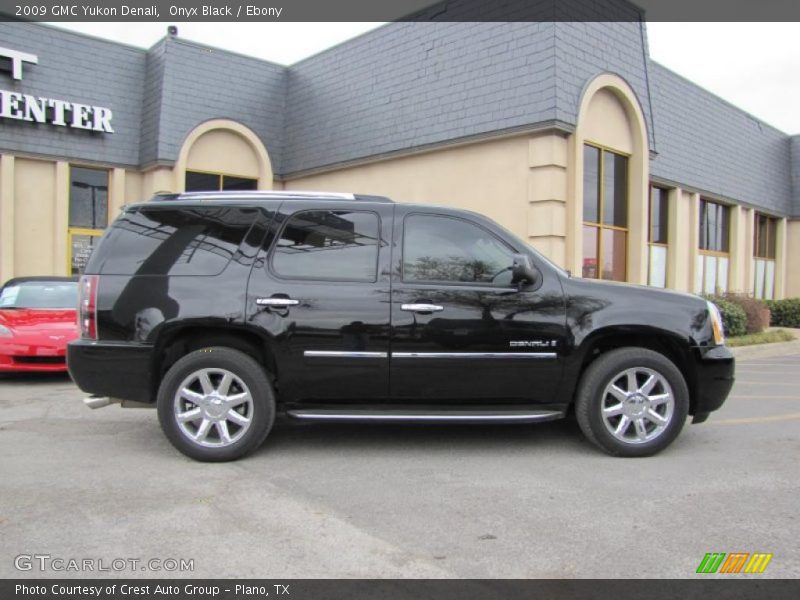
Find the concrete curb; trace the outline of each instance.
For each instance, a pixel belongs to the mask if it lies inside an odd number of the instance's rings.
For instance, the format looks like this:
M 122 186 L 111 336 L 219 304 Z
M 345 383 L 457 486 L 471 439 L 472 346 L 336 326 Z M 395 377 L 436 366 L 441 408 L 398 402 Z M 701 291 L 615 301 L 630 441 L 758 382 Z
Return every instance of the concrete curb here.
M 756 358 L 766 358 L 789 355 L 800 354 L 800 339 L 795 341 L 764 344 L 738 347 L 730 349 L 738 361 Z

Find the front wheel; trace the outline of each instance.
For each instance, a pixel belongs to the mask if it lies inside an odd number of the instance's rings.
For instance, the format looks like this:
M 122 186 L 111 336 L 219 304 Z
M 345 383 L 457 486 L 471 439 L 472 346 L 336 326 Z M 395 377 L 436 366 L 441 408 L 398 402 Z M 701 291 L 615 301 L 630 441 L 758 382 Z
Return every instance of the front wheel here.
M 266 373 L 256 361 L 245 353 L 227 347 L 210 347 L 195 351 L 178 360 L 169 370 L 160 385 L 157 402 L 159 421 L 166 436 L 179 451 L 196 460 L 214 462 L 235 460 L 254 450 L 263 443 L 273 424 L 275 415 L 275 397 Z
M 687 417 L 689 404 L 688 388 L 682 374 L 674 364 L 663 355 L 647 349 L 630 347 L 614 350 L 602 355 L 591 364 L 582 377 L 576 396 L 575 411 L 580 428 L 588 439 L 607 453 L 616 456 L 632 457 L 653 455 L 667 447 L 679 434 Z

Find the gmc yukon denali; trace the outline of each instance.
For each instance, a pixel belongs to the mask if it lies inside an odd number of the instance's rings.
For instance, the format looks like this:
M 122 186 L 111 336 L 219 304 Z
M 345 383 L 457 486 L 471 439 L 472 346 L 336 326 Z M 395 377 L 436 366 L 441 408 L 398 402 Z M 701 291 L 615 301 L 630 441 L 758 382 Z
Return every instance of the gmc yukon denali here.
M 154 406 L 165 435 L 178 450 L 199 461 L 234 460 L 256 449 L 270 433 L 277 412 L 302 421 L 532 423 L 574 415 L 587 439 L 610 455 L 649 456 L 667 447 L 680 432 L 689 414 L 697 424 L 722 405 L 734 381 L 734 358 L 724 344 L 721 316 L 714 305 L 699 297 L 659 289 L 576 278 L 557 267 L 519 239 L 482 215 L 444 207 L 398 203 L 382 197 L 347 194 L 288 192 L 218 192 L 159 195 L 149 202 L 126 207 L 95 248 L 80 283 L 79 316 L 81 338 L 68 345 L 68 368 L 92 408 L 118 402 L 125 406 Z

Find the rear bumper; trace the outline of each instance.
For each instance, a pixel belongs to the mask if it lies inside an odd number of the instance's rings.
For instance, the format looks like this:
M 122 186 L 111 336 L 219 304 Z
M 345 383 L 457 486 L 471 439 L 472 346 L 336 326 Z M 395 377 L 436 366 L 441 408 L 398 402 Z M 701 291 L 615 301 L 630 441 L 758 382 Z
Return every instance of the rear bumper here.
M 695 422 L 702 422 L 709 413 L 720 408 L 726 400 L 735 381 L 735 357 L 725 345 L 708 348 L 698 348 L 698 352 L 695 365 L 697 378 L 696 390 L 692 413 L 695 417 Z
M 81 390 L 91 395 L 112 397 L 140 402 L 153 402 L 152 373 L 152 346 L 128 343 L 76 340 L 67 345 L 67 365 L 70 375 Z

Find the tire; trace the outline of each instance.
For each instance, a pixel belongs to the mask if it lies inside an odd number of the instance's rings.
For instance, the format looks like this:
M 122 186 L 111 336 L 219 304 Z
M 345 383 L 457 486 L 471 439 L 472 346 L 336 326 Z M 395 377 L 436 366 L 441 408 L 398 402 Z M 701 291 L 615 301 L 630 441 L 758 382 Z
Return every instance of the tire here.
M 675 364 L 663 355 L 644 348 L 626 347 L 603 354 L 588 367 L 582 377 L 576 394 L 575 411 L 579 426 L 587 439 L 610 455 L 625 457 L 641 457 L 656 454 L 671 444 L 681 431 L 687 417 L 689 405 L 689 393 L 685 380 Z
M 244 456 L 260 446 L 272 428 L 275 417 L 275 396 L 265 370 L 252 358 L 239 350 L 219 346 L 200 349 L 181 358 L 168 370 L 159 387 L 157 402 L 159 421 L 166 436 L 176 449 L 193 459 L 206 462 L 221 462 L 235 460 Z

